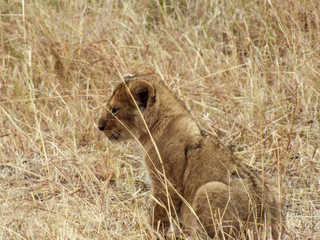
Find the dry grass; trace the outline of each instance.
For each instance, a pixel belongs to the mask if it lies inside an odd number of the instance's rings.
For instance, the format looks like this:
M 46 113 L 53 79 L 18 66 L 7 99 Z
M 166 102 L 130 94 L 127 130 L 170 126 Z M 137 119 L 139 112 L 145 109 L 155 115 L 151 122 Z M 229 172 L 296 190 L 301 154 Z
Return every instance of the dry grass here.
M 0 0 L 0 215 L 0 239 L 147 239 L 151 230 L 147 223 L 148 207 L 148 188 L 144 181 L 144 171 L 141 165 L 141 152 L 136 144 L 111 145 L 95 127 L 102 107 L 113 88 L 119 82 L 118 71 L 126 73 L 148 68 L 155 69 L 169 86 L 187 103 L 196 119 L 207 129 L 213 132 L 241 158 L 253 166 L 281 189 L 287 221 L 287 239 L 320 239 L 320 153 L 318 147 L 320 140 L 319 102 L 320 92 L 320 6 L 318 0 L 282 1 L 274 0 L 186 1 L 134 1 L 96 0 L 88 1 Z

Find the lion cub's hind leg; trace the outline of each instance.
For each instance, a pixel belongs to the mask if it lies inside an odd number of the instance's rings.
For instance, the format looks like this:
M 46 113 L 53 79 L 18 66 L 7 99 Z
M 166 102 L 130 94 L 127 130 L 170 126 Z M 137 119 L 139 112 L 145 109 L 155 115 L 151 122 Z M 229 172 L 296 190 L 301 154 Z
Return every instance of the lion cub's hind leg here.
M 221 182 L 214 181 L 207 183 L 198 189 L 192 204 L 193 209 L 201 223 L 202 226 L 210 237 L 213 237 L 217 235 L 226 237 L 226 239 L 231 238 L 237 239 L 243 233 L 242 229 L 249 216 L 249 211 L 250 199 L 246 190 L 240 183 L 239 186 L 231 188 L 227 185 Z M 197 221 L 195 216 L 190 211 L 184 221 L 188 225 L 193 225 Z

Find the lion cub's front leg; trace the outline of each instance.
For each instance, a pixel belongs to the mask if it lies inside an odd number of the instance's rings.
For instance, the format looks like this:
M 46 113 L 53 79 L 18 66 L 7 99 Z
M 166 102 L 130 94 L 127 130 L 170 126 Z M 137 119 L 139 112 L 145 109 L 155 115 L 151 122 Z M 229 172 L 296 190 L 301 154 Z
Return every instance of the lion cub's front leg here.
M 164 193 L 165 189 L 158 189 L 153 191 L 153 195 L 155 203 L 153 209 L 153 211 L 150 216 L 152 224 L 155 230 L 166 236 L 178 234 L 179 233 L 178 224 L 179 226 L 178 213 L 180 212 L 181 202 L 180 198 L 173 191 L 169 191 L 169 194 Z

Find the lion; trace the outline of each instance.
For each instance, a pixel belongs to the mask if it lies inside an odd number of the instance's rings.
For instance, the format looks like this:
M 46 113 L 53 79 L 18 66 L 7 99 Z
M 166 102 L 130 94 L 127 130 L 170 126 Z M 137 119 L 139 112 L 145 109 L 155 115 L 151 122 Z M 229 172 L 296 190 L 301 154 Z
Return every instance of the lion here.
M 155 230 L 166 236 L 177 236 L 182 232 L 188 236 L 204 236 L 212 238 L 233 239 L 280 239 L 284 228 L 284 222 L 279 199 L 279 193 L 271 186 L 264 183 L 251 168 L 243 163 L 226 147 L 221 143 L 217 137 L 202 130 L 197 124 L 183 102 L 176 97 L 161 81 L 157 73 L 128 76 L 116 87 L 98 124 L 98 128 L 113 142 L 135 139 L 142 145 L 146 153 L 144 162 L 150 181 L 154 204 L 153 211 L 150 217 L 151 223 Z

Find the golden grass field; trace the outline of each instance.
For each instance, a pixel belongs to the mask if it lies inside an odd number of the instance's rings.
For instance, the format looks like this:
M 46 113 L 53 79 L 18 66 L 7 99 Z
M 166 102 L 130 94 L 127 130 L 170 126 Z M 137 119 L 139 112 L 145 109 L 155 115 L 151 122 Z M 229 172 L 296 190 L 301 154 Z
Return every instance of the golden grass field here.
M 280 189 L 287 223 L 286 239 L 320 240 L 320 105 L 320 2 L 316 0 L 281 1 L 277 0 L 223 0 L 183 1 L 129 0 L 125 1 L 107 0 L 0 0 L 0 233 L 0 239 L 148 239 L 152 230 L 148 224 L 150 189 L 145 180 L 145 172 L 142 166 L 142 151 L 137 143 L 110 144 L 102 133 L 97 130 L 97 123 L 103 107 L 115 86 L 121 81 L 120 74 L 151 71 L 159 73 L 167 85 L 186 103 L 197 122 L 217 136 L 241 158 Z

